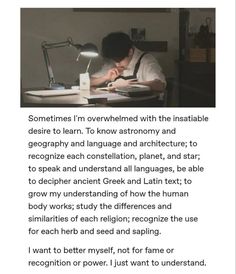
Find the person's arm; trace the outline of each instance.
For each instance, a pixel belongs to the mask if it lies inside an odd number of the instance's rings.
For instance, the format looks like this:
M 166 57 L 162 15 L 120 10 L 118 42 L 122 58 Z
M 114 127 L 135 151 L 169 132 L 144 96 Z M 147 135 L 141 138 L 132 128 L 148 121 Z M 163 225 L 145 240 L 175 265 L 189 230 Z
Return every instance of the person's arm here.
M 93 76 L 92 76 L 90 80 L 91 86 L 99 86 L 107 82 L 114 81 L 116 77 L 120 75 L 120 73 L 117 68 L 112 68 L 110 69 L 103 75 L 99 77 Z
M 108 81 L 109 81 L 107 77 L 105 75 L 101 77 L 91 77 L 90 80 L 90 85 L 96 87 L 101 85 L 107 82 Z
M 162 69 L 155 57 L 150 54 L 146 54 L 143 58 L 141 63 L 140 66 L 140 75 L 142 80 L 141 81 L 140 79 L 138 84 L 149 86 L 152 91 L 162 92 L 165 90 L 166 86 L 166 82 L 165 77 L 162 71 Z
M 167 84 L 163 82 L 160 80 L 156 79 L 151 81 L 138 82 L 138 84 L 143 84 L 141 85 L 149 86 L 152 91 L 163 92 L 165 89 L 166 85 Z

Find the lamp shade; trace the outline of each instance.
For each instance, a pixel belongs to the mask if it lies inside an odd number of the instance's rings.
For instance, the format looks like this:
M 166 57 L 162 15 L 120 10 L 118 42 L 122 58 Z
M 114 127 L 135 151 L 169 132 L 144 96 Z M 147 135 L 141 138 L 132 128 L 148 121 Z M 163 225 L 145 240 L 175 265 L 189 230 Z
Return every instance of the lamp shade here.
M 81 55 L 84 56 L 92 58 L 93 57 L 97 57 L 98 55 L 98 50 L 96 46 L 97 45 L 95 45 L 91 43 L 87 43 L 83 45 L 82 44 L 80 51 Z

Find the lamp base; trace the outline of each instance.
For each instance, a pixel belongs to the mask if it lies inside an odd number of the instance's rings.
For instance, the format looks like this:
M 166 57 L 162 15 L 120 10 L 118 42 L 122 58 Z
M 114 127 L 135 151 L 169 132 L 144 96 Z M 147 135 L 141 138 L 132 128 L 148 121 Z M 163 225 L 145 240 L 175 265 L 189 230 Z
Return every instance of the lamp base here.
M 52 83 L 51 85 L 50 83 L 49 89 L 56 90 L 64 90 L 65 88 L 64 84 L 60 83 Z

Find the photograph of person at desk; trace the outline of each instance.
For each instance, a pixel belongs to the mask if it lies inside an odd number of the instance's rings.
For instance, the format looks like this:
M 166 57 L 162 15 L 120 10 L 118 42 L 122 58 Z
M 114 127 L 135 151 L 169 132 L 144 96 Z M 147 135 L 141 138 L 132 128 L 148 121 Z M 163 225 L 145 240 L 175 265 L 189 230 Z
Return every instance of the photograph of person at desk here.
M 127 90 L 127 88 L 134 86 L 136 90 L 140 87 L 145 86 L 143 90 L 162 93 L 165 91 L 166 83 L 165 77 L 159 64 L 155 57 L 146 52 L 143 52 L 135 47 L 133 42 L 127 34 L 122 32 L 112 32 L 102 39 L 102 55 L 105 61 L 103 67 L 97 72 L 92 75 L 90 81 L 92 87 L 108 87 L 108 90 L 114 91 L 115 90 Z
M 145 107 L 215 107 L 216 103 L 215 58 L 216 49 L 215 44 L 215 8 L 102 8 L 21 8 L 21 15 L 21 90 L 20 103 L 22 107 Z M 86 45 L 93 45 L 93 52 L 84 49 Z M 168 26 L 168 32 L 166 27 L 157 29 L 157 26 Z
M 121 32 L 112 32 L 102 39 L 102 49 L 101 47 L 102 56 L 105 62 L 101 69 L 90 76 L 90 90 L 89 94 L 83 92 L 83 89 L 80 89 L 78 96 L 69 96 L 62 98 L 39 98 L 47 104 L 47 106 L 52 105 L 57 103 L 58 106 L 65 102 L 65 104 L 86 106 L 88 104 L 98 106 L 116 106 L 120 107 L 127 106 L 164 106 L 164 96 L 166 85 L 165 77 L 159 64 L 155 57 L 148 53 L 142 51 L 135 47 L 128 34 Z

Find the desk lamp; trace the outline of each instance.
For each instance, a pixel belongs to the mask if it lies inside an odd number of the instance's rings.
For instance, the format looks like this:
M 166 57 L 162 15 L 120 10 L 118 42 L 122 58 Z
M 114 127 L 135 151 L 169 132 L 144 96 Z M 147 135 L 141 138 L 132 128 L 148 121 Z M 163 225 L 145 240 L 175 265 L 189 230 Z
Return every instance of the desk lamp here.
M 77 62 L 80 55 L 90 58 L 89 64 L 88 64 L 86 72 L 87 72 L 91 62 L 91 58 L 98 56 L 98 50 L 96 46 L 94 44 L 90 43 L 86 43 L 85 45 L 75 44 L 73 42 L 72 38 L 68 38 L 66 41 L 54 43 L 47 43 L 45 40 L 41 45 L 47 70 L 49 81 L 49 88 L 52 89 L 65 89 L 64 85 L 60 83 L 56 83 L 55 80 L 48 52 L 49 49 L 52 49 L 64 47 L 68 47 L 72 46 L 79 50 L 79 54 L 77 58 Z

